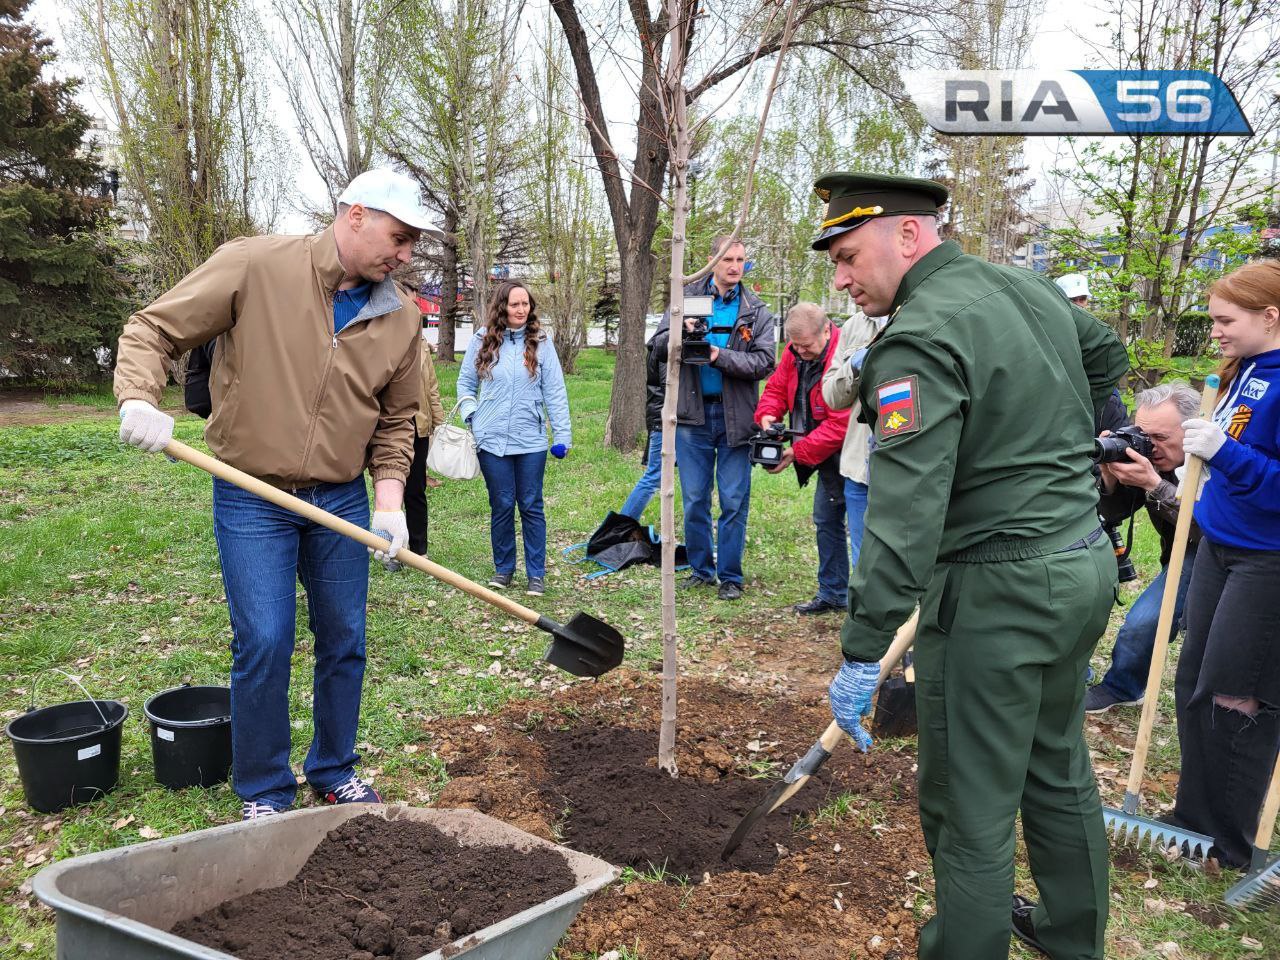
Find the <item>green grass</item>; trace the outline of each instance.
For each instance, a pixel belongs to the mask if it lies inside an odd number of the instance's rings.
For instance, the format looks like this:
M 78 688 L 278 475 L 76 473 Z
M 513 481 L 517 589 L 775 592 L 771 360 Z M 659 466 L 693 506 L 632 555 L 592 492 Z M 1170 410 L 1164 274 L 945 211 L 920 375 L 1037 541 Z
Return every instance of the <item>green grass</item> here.
M 195 469 L 120 446 L 115 419 L 98 415 L 41 426 L 0 428 L 0 707 L 7 721 L 27 706 L 78 698 L 57 669 L 79 676 L 94 694 L 127 702 L 120 787 L 101 801 L 49 816 L 26 810 L 11 752 L 0 761 L 0 956 L 54 956 L 53 918 L 31 898 L 26 881 L 51 860 L 233 821 L 240 806 L 228 787 L 172 793 L 154 783 L 142 704 L 154 692 L 185 682 L 226 683 L 230 634 L 211 527 L 209 478 Z M 448 773 L 431 748 L 432 721 L 440 716 L 485 715 L 514 697 L 537 697 L 570 679 L 541 666 L 545 635 L 412 571 L 391 575 L 376 564 L 371 567 L 367 676 L 359 738 L 366 771 L 390 799 L 422 804 L 435 798 Z M 659 577 L 651 567 L 584 582 L 560 550 L 586 539 L 607 511 L 620 505 L 640 471 L 638 455 L 623 456 L 602 446 L 613 366 L 606 353 L 588 349 L 569 383 L 576 445 L 568 460 L 548 463 L 549 591 L 539 608 L 561 621 L 582 608 L 621 626 L 630 641 L 628 663 L 642 668 L 659 655 Z M 798 490 L 793 477 L 755 472 L 746 562 L 748 593 L 737 605 L 704 596 L 679 606 L 681 642 L 691 650 L 765 610 L 775 612 L 811 595 L 816 561 L 811 525 L 812 489 Z M 1145 907 L 1147 872 L 1115 871 L 1109 956 L 1149 956 L 1156 945 L 1174 939 L 1188 958 L 1280 956 L 1280 929 L 1270 917 L 1245 916 L 1221 907 L 1225 931 L 1173 910 L 1156 915 Z M 431 492 L 431 558 L 475 580 L 491 574 L 484 482 L 445 483 Z M 310 740 L 311 639 L 300 616 L 291 692 L 295 766 Z M 1172 901 L 1219 903 L 1229 881 L 1174 870 L 1152 860 L 1158 895 Z M 1166 696 L 1150 770 L 1156 775 L 1178 769 L 1171 700 Z M 1137 527 L 1135 552 L 1144 578 L 1154 574 L 1159 552 L 1146 520 Z M 1093 737 L 1097 762 L 1126 769 L 1127 755 Z M 176 437 L 201 447 L 201 421 L 180 418 Z M 451 401 L 457 367 L 441 365 L 442 390 Z M 829 816 L 877 816 L 866 804 L 839 811 L 833 802 Z M 562 707 L 548 703 L 532 707 L 571 722 Z M 113 403 L 102 391 L 91 391 L 94 407 L 109 410 Z M 1109 638 L 1095 657 L 1095 669 L 1105 669 Z M 1244 935 L 1263 943 L 1261 954 L 1242 945 Z M 1130 937 L 1149 953 L 1122 951 Z M 910 740 L 878 746 L 913 750 Z M 618 944 L 624 956 L 636 956 L 634 945 Z M 645 521 L 657 523 L 656 500 Z

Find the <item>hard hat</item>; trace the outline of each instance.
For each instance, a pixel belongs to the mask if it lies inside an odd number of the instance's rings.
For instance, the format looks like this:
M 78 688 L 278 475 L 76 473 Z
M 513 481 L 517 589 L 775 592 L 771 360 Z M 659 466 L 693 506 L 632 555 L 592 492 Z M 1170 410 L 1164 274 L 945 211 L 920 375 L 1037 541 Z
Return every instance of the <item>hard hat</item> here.
M 1071 273 L 1058 278 L 1055 282 L 1067 298 L 1073 300 L 1077 298 L 1089 296 L 1089 289 L 1086 276 L 1081 273 Z

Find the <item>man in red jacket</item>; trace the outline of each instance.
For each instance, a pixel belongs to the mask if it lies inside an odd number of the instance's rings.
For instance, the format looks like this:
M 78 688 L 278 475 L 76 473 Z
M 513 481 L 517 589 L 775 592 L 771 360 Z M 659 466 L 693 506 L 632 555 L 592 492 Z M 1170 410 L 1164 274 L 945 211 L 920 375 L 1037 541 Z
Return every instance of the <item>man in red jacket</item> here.
M 817 593 L 813 599 L 794 605 L 794 611 L 802 616 L 846 610 L 849 572 L 849 546 L 847 540 L 843 476 L 839 472 L 839 459 L 848 424 L 850 410 L 834 410 L 826 405 L 821 392 L 822 374 L 836 355 L 839 338 L 822 308 L 815 303 L 799 302 L 788 312 L 785 328 L 788 344 L 775 371 L 767 381 L 754 416 L 761 429 L 767 429 L 789 412 L 792 429 L 801 433 L 770 472 L 779 473 L 794 465 L 802 487 L 817 473 L 813 512 L 819 561 Z

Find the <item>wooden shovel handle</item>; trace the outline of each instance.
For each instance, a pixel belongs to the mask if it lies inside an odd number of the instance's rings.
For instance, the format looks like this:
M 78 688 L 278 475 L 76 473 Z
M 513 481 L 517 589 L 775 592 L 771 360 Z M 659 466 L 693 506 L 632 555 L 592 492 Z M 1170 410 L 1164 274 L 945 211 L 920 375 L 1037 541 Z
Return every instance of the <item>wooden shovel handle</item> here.
M 878 689 L 915 641 L 919 616 L 918 606 L 908 620 L 897 630 L 890 646 L 879 662 L 879 676 L 877 682 Z M 837 723 L 833 721 L 818 740 L 826 752 L 831 752 L 838 745 L 843 734 Z
M 163 450 L 170 456 L 197 467 L 262 498 L 357 541 L 374 550 L 387 550 L 390 542 L 373 533 L 184 444 L 172 439 Z M 539 626 L 540 614 L 402 547 L 396 554 L 396 561 L 425 573 L 532 625 Z
M 1139 795 L 1158 707 L 1159 692 L 1165 667 L 1177 596 L 1203 463 L 1199 457 L 1189 455 L 1181 488 L 1183 493 L 1176 523 L 1171 553 L 1166 576 L 1140 722 L 1127 787 L 1126 804 Z M 1201 418 L 1211 419 L 1216 402 L 1219 384 L 1219 376 L 1211 374 L 1207 379 L 1201 397 Z

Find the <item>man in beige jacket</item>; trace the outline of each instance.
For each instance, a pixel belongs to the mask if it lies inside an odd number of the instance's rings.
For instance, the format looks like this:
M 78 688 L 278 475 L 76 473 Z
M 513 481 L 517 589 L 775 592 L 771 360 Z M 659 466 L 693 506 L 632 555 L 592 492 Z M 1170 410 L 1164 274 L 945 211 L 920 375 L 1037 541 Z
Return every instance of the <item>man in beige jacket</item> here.
M 858 398 L 859 375 L 857 360 L 881 327 L 876 321 L 859 312 L 850 316 L 841 327 L 839 345 L 833 361 L 823 374 L 822 393 L 824 401 L 834 409 L 853 409 L 841 451 L 840 472 L 844 478 L 846 515 L 851 547 L 851 571 L 856 567 L 860 552 L 868 495 L 871 430 L 859 419 Z
M 115 381 L 123 441 L 156 453 L 172 438 L 173 420 L 157 408 L 170 365 L 191 348 L 218 337 L 210 378 L 212 410 L 204 435 L 214 456 L 349 521 L 383 533 L 391 542 L 387 560 L 408 540 L 402 495 L 411 460 L 421 381 L 420 315 L 414 303 L 398 292 L 389 274 L 409 259 L 420 232 L 431 224 L 411 179 L 382 169 L 358 176 L 341 196 L 334 224 L 318 236 L 254 236 L 228 242 L 172 289 L 130 318 L 120 338 Z M 327 803 L 378 802 L 378 794 L 355 773 L 355 745 L 364 670 L 368 557 L 362 545 L 221 480 L 213 480 L 214 526 L 233 634 L 231 685 L 234 789 L 243 802 L 243 819 L 256 819 L 291 807 L 298 787 L 290 765 L 289 676 L 295 633 L 297 578 L 304 586 L 315 647 L 313 737 L 303 767 L 308 783 Z M 365 469 L 374 483 L 375 511 L 370 525 Z

